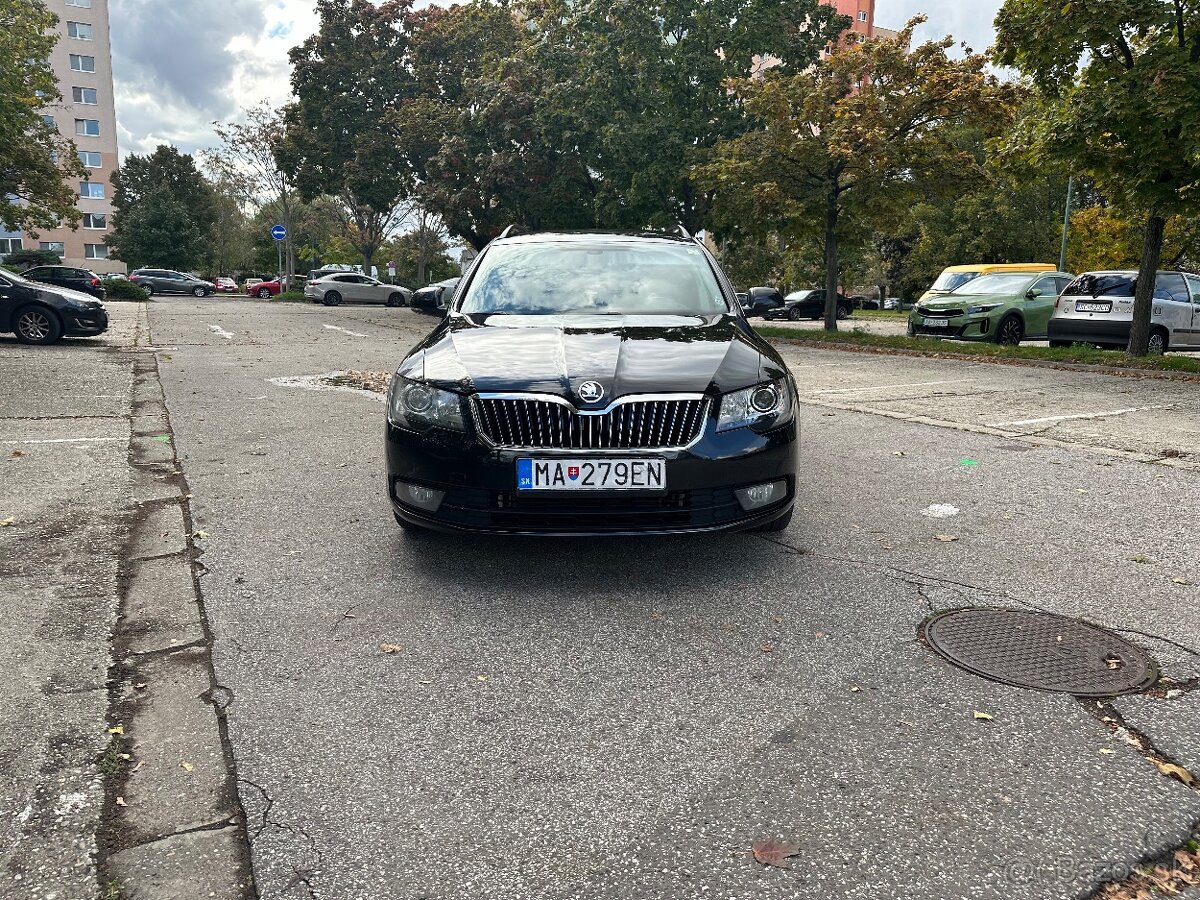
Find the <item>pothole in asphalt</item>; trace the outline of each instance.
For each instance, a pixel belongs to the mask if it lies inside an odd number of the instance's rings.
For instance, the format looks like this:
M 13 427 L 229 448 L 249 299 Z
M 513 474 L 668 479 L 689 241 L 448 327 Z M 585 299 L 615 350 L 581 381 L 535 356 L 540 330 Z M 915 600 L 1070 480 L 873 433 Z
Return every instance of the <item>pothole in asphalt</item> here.
M 939 613 L 923 622 L 919 630 L 926 644 L 950 663 L 973 674 L 1007 685 L 1093 698 L 1109 697 L 1143 691 L 1159 678 L 1159 666 L 1145 651 L 1112 631 L 1073 619 L 1047 613 L 990 608 L 966 608 Z

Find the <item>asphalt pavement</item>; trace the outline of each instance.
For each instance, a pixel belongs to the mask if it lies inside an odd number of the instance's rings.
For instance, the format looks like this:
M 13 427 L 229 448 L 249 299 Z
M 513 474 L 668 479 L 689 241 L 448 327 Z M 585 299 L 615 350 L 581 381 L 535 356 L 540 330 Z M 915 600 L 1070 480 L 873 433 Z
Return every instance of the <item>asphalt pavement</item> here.
M 406 309 L 161 298 L 150 307 L 151 330 L 205 568 L 202 586 L 251 840 L 258 890 L 268 898 L 874 897 L 1073 898 L 1184 841 L 1200 817 L 1200 794 L 1167 777 L 1075 698 L 1001 686 L 948 667 L 917 642 L 916 626 L 934 610 L 983 604 L 1049 610 L 1115 627 L 1154 653 L 1169 677 L 1184 684 L 1200 675 L 1200 531 L 1195 384 L 788 347 L 803 396 L 801 500 L 793 525 L 783 535 L 553 541 L 425 535 L 407 539 L 394 524 L 384 495 L 381 400 L 361 392 L 318 389 L 311 376 L 346 370 L 389 371 L 434 322 Z M 1199 757 L 1192 694 L 1117 701 L 1129 721 L 1185 759 Z M 790 869 L 763 868 L 749 856 L 751 844 L 771 836 L 799 846 Z M 939 503 L 959 510 L 949 519 L 922 514 Z

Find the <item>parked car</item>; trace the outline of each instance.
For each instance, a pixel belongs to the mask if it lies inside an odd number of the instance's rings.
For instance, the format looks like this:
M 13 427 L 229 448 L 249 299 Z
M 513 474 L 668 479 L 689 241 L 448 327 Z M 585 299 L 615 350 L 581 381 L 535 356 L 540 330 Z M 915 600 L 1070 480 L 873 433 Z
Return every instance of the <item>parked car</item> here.
M 228 293 L 237 293 L 239 290 L 237 283 L 232 278 L 225 276 L 219 276 L 214 281 L 214 287 L 217 292 Z
M 336 306 L 344 301 L 385 304 L 390 307 L 405 306 L 414 293 L 403 286 L 384 283 L 375 278 L 351 272 L 340 272 L 308 281 L 304 292 L 307 299 L 329 306 Z
M 783 306 L 769 310 L 764 314 L 764 318 L 770 320 L 788 319 L 794 321 L 805 319 L 819 319 L 825 315 L 825 305 L 826 291 L 822 289 L 793 292 L 785 297 Z M 852 314 L 853 306 L 850 299 L 839 293 L 837 297 L 836 316 L 839 320 L 847 318 Z
M 970 281 L 987 274 L 999 274 L 1017 272 L 1039 273 L 1054 272 L 1057 267 L 1051 264 L 1027 263 L 1005 264 L 978 264 L 958 265 L 945 268 L 930 288 L 919 300 L 923 301 L 951 293 Z
M 677 533 L 755 529 L 783 531 L 792 516 L 796 496 L 798 447 L 796 386 L 777 350 L 745 327 L 736 300 L 715 260 L 698 240 L 665 235 L 540 233 L 495 239 L 479 254 L 466 283 L 450 296 L 446 318 L 400 362 L 390 384 L 386 413 L 387 490 L 396 520 L 408 531 L 423 527 L 451 531 L 562 535 Z
M 89 270 L 65 266 L 37 266 L 21 273 L 24 278 L 54 286 L 66 288 L 88 294 L 102 301 L 106 298 L 106 291 L 99 276 Z
M 985 275 L 965 283 L 948 295 L 922 301 L 909 313 L 908 336 L 927 335 L 974 341 L 992 341 L 1016 346 L 1026 339 L 1046 339 L 1048 325 L 1059 293 L 1072 281 L 1073 275 L 1057 272 L 1034 274 L 1024 271 Z
M 257 277 L 247 278 L 243 285 L 243 292 L 251 296 L 252 289 L 258 285 L 263 283 L 265 279 Z
M 329 275 L 340 274 L 361 274 L 360 272 L 352 268 L 337 266 L 329 266 L 310 271 L 307 276 L 306 283 L 309 282 L 319 280 Z
M 409 302 L 412 308 L 421 312 L 437 314 L 444 314 L 448 302 L 451 298 L 460 280 L 459 278 L 453 278 L 429 285 L 414 292 Z
M 748 318 L 761 317 L 768 311 L 782 306 L 784 302 L 783 294 L 776 288 L 772 287 L 761 286 L 750 288 L 747 294 L 747 299 L 742 308 Z
M 903 303 L 900 298 L 886 298 L 883 302 L 883 309 L 888 310 L 898 310 L 902 308 Z
M 259 281 L 247 290 L 248 295 L 264 299 L 268 299 L 281 293 L 283 289 L 278 279 L 268 281 Z
M 1049 327 L 1050 346 L 1065 346 L 1079 342 L 1114 348 L 1127 347 L 1131 330 L 1138 273 L 1133 271 L 1101 271 L 1082 274 L 1069 284 L 1058 299 Z M 1161 353 L 1174 349 L 1200 350 L 1200 276 L 1188 273 L 1159 271 L 1157 275 L 1153 297 L 1150 342 L 1150 352 Z
M 62 287 L 28 279 L 0 268 L 0 332 L 14 333 L 20 343 L 45 345 L 54 343 L 64 336 L 96 336 L 106 331 L 109 323 L 106 307 L 102 301 L 89 294 Z
M 859 310 L 878 310 L 882 308 L 879 299 L 870 298 L 863 295 L 854 295 L 849 297 L 853 308 Z
M 214 284 L 192 275 L 171 270 L 146 268 L 135 270 L 128 278 L 150 294 L 191 294 L 197 297 L 211 296 L 215 291 Z

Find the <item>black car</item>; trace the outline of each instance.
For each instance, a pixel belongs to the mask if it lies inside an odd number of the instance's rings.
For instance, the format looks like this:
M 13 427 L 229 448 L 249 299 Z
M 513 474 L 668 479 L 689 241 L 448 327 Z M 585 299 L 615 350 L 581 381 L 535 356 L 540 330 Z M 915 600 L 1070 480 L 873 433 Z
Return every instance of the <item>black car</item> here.
M 795 321 L 803 319 L 819 319 L 825 315 L 826 290 L 803 290 L 786 295 L 783 306 L 767 311 L 764 315 L 765 319 L 776 320 L 785 319 Z M 849 317 L 854 309 L 850 299 L 839 293 L 837 297 L 836 318 L 843 319 Z
M 108 328 L 108 316 L 104 303 L 91 296 L 68 289 L 28 280 L 21 276 L 0 268 L 0 332 L 13 332 L 20 342 L 28 344 L 53 344 L 63 336 L 94 336 L 102 333 Z
M 136 270 L 129 275 L 129 279 L 150 294 L 190 294 L 200 298 L 215 294 L 215 285 L 192 275 L 171 270 L 146 268 Z
M 655 235 L 545 233 L 499 238 L 487 246 L 449 299 L 446 317 L 398 366 L 390 385 L 386 421 L 387 487 L 395 518 L 408 532 L 419 526 L 453 531 L 556 535 L 677 533 L 787 527 L 795 503 L 798 444 L 795 385 L 780 355 L 747 324 L 728 279 L 702 244 L 689 238 Z
M 784 300 L 782 293 L 775 287 L 753 287 L 747 293 L 745 301 L 741 304 L 747 317 L 762 317 L 770 310 L 782 307 Z
M 421 312 L 444 315 L 446 311 L 446 303 L 461 279 L 453 278 L 429 285 L 414 292 L 409 300 L 408 306 Z
M 88 270 L 65 266 L 37 266 L 21 273 L 24 278 L 54 286 L 66 288 L 88 294 L 102 301 L 106 298 L 106 291 L 101 280 L 97 274 Z

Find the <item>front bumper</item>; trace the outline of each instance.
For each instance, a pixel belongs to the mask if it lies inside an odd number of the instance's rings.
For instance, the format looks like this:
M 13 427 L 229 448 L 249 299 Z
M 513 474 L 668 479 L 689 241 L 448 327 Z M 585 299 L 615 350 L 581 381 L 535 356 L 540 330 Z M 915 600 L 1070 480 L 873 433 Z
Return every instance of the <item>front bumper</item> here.
M 981 314 L 973 316 L 960 316 L 948 318 L 930 317 L 915 315 L 910 316 L 908 324 L 908 336 L 929 336 L 971 341 L 991 340 L 995 332 L 995 324 L 991 316 Z M 927 319 L 946 322 L 944 326 L 930 326 L 926 323 Z
M 1049 320 L 1048 335 L 1051 341 L 1077 342 L 1124 348 L 1128 346 L 1132 322 L 1128 321 L 1113 321 L 1104 319 L 1056 318 Z
M 61 311 L 64 335 L 73 336 L 94 336 L 102 333 L 107 330 L 109 323 L 107 311 L 103 309 L 70 309 Z
M 387 424 L 386 444 L 388 496 L 396 516 L 412 524 L 448 531 L 557 536 L 671 534 L 741 530 L 767 524 L 790 511 L 795 501 L 798 454 L 798 427 L 796 421 L 763 435 L 746 428 L 718 435 L 709 430 L 687 450 L 623 452 L 491 449 L 467 434 L 435 430 L 422 434 Z M 641 457 L 666 458 L 666 492 L 624 491 L 599 493 L 517 492 L 517 459 L 556 456 L 624 459 Z M 734 489 L 776 480 L 787 480 L 786 497 L 769 506 L 747 513 L 735 497 Z M 436 513 L 407 506 L 396 498 L 398 480 L 446 492 Z

